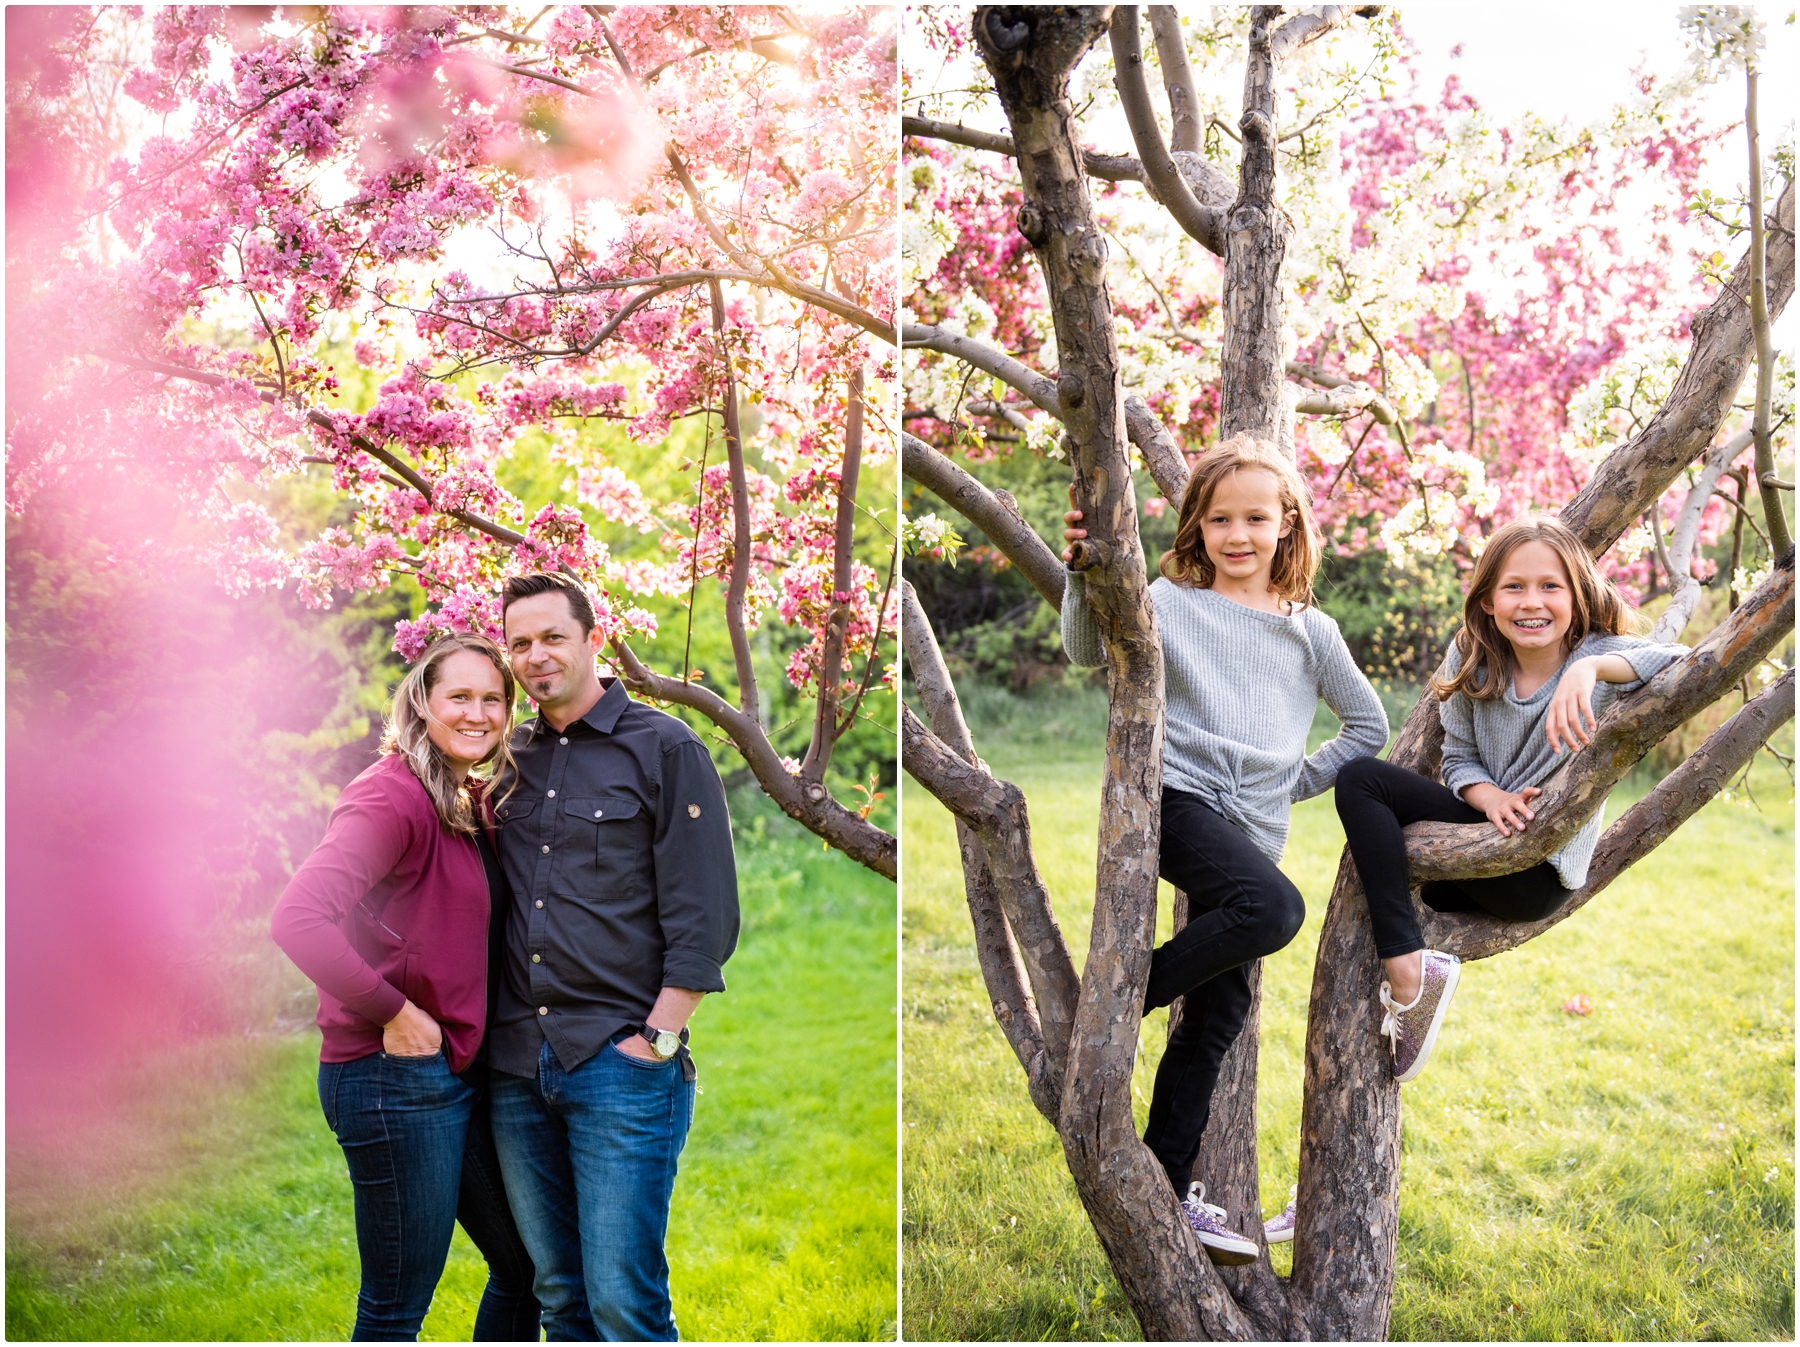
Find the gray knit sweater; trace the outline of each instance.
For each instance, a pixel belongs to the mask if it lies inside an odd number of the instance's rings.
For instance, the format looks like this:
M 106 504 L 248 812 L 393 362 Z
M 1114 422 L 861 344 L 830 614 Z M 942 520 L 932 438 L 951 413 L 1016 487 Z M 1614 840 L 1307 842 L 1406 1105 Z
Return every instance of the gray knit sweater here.
M 1597 683 L 1591 700 L 1596 718 L 1602 716 L 1620 694 L 1637 689 L 1647 679 L 1689 650 L 1678 644 L 1654 644 L 1634 636 L 1590 635 L 1570 654 L 1556 674 L 1528 697 L 1518 698 L 1510 685 L 1499 699 L 1478 701 L 1459 693 L 1438 705 L 1445 736 L 1442 759 L 1442 782 L 1458 794 L 1473 783 L 1491 783 L 1510 793 L 1540 784 L 1560 766 L 1568 752 L 1550 748 L 1544 723 L 1557 685 L 1571 663 L 1586 656 L 1618 654 L 1639 674 L 1639 680 L 1623 684 Z M 1577 889 L 1585 883 L 1589 864 L 1603 828 L 1604 803 L 1591 819 L 1563 848 L 1548 858 L 1566 888 Z M 1454 677 L 1462 662 L 1454 642 L 1444 666 L 1444 677 Z
M 1355 757 L 1379 754 L 1388 739 L 1388 724 L 1380 699 L 1354 663 L 1334 621 L 1312 606 L 1287 617 L 1246 607 L 1209 589 L 1190 588 L 1159 577 L 1149 587 L 1164 654 L 1166 701 L 1163 786 L 1193 794 L 1240 827 L 1260 850 L 1278 862 L 1285 847 L 1290 805 L 1330 789 L 1340 768 Z M 1097 667 L 1105 662 L 1104 650 L 1085 596 L 1085 574 L 1069 572 L 1062 612 L 1063 644 L 1073 664 Z M 1309 757 L 1304 753 L 1307 737 L 1321 696 L 1343 724 L 1342 733 Z

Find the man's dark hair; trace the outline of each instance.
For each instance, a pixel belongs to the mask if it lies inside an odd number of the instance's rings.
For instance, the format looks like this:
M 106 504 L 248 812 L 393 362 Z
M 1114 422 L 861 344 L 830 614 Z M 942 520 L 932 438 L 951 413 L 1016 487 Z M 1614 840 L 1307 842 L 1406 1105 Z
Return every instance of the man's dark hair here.
M 565 574 L 540 572 L 511 578 L 505 582 L 502 592 L 502 617 L 515 601 L 547 593 L 561 593 L 565 596 L 572 614 L 580 624 L 584 635 L 591 633 L 596 625 L 595 614 L 589 597 L 578 582 Z

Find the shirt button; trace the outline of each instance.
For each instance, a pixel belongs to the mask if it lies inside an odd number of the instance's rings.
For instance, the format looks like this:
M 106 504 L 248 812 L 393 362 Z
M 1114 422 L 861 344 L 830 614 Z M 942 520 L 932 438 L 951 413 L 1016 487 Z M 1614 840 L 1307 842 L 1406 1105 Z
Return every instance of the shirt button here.
M 547 792 L 547 798 L 555 798 L 556 794 L 556 791 L 552 789 Z
M 544 905 L 543 900 L 536 900 L 535 907 L 541 909 Z
M 541 963 L 541 956 L 537 954 L 532 954 L 532 963 Z
M 594 818 L 601 818 L 603 815 L 603 810 L 596 810 L 594 814 Z
M 566 736 L 559 739 L 559 743 L 562 745 L 566 745 L 570 742 Z
M 551 848 L 546 844 L 541 847 L 542 854 L 548 854 Z
M 547 1007 L 540 1006 L 538 1009 L 539 1016 L 544 1016 L 549 1012 Z

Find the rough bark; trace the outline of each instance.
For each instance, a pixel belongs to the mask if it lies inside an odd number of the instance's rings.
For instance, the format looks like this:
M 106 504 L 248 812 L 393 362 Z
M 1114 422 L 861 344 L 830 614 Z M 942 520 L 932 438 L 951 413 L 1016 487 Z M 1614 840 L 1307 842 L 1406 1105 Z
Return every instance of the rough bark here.
M 1275 201 L 1277 102 L 1271 28 L 1281 8 L 1257 5 L 1253 11 L 1244 89 L 1244 111 L 1239 123 L 1242 140 L 1239 193 L 1226 218 L 1224 290 L 1225 334 L 1222 358 L 1220 437 L 1247 435 L 1278 443 L 1286 422 L 1284 396 L 1286 361 L 1283 339 L 1282 266 L 1291 225 Z

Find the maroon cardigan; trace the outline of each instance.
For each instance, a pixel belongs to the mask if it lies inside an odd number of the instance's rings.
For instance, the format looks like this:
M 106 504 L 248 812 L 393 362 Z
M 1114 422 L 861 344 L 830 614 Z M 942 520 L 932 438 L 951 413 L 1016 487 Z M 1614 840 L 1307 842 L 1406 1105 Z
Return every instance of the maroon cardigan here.
M 387 754 L 343 789 L 320 844 L 295 874 L 272 912 L 272 938 L 319 988 L 318 1023 L 323 1032 L 322 1062 L 352 1061 L 382 1050 L 383 1024 L 395 1018 L 408 998 L 442 1025 L 451 1070 L 461 1073 L 475 1058 L 485 1032 L 490 894 L 485 871 L 474 840 L 445 831 L 426 790 L 402 757 Z

